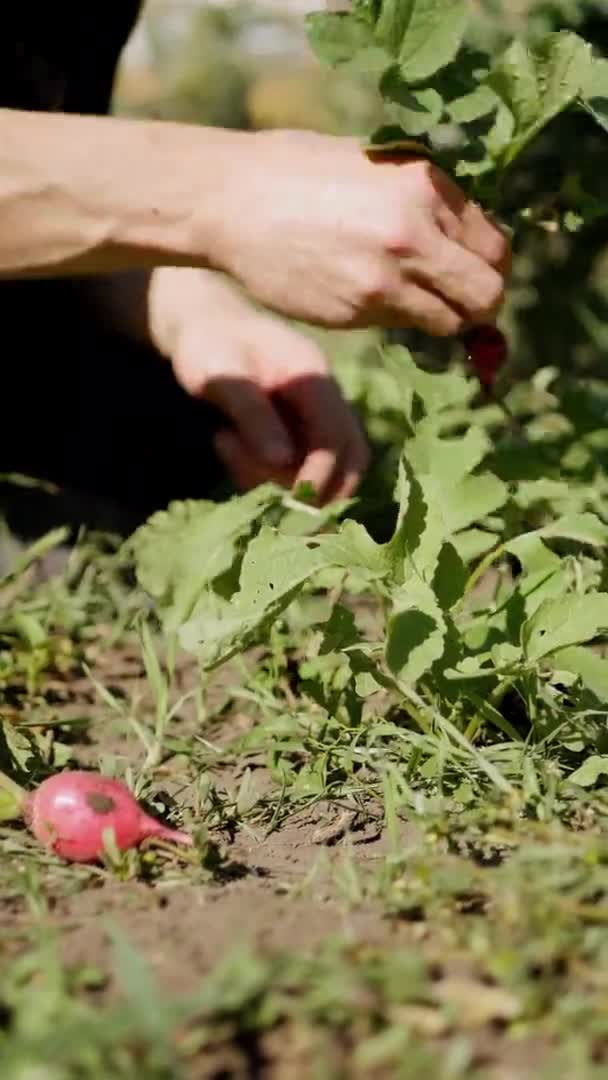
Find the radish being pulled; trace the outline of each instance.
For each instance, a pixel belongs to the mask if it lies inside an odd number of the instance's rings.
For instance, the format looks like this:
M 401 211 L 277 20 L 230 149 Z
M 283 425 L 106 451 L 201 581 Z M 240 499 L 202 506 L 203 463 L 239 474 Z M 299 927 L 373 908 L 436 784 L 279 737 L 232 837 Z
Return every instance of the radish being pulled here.
M 470 329 L 464 336 L 464 343 L 468 358 L 484 390 L 491 391 L 494 386 L 498 374 L 508 357 L 508 348 L 506 340 L 502 332 L 493 326 L 484 325 Z
M 79 771 L 66 771 L 48 778 L 33 792 L 22 796 L 21 809 L 29 828 L 42 844 L 64 859 L 77 862 L 92 862 L 102 858 L 104 851 L 104 834 L 112 830 L 116 845 L 120 851 L 135 847 L 145 839 L 153 837 L 172 842 L 191 845 L 193 840 L 187 833 L 169 828 L 145 813 L 126 786 L 120 782 L 93 772 Z

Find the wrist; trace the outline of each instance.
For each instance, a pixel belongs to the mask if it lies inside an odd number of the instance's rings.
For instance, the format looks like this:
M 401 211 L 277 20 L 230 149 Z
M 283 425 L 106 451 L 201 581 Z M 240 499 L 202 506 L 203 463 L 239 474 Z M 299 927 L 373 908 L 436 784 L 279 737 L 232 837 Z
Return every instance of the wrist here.
M 181 267 L 159 267 L 151 274 L 148 287 L 147 314 L 149 336 L 154 347 L 163 355 L 169 358 L 175 354 L 180 337 L 192 326 L 197 326 L 203 320 L 207 326 L 215 320 L 237 319 L 241 321 L 254 311 L 235 284 L 220 272 Z
M 119 247 L 140 252 L 143 266 L 167 268 L 169 264 L 176 267 L 223 269 L 222 261 L 224 225 L 227 213 L 226 198 L 230 178 L 242 172 L 242 154 L 244 133 L 179 124 L 152 122 L 144 125 L 139 138 L 140 152 L 127 170 L 129 192 L 121 197 L 125 211 L 119 218 L 116 240 Z

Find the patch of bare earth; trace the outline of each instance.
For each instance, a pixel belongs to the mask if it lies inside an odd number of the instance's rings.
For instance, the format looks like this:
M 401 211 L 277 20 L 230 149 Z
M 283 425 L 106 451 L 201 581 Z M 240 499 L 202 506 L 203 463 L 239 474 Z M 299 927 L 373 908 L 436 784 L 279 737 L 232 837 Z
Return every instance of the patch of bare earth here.
M 353 909 L 336 884 L 334 870 L 347 851 L 357 866 L 369 865 L 386 853 L 386 840 L 374 815 L 362 820 L 349 808 L 320 803 L 271 831 L 260 826 L 220 829 L 212 836 L 223 856 L 210 880 L 194 884 L 178 874 L 151 884 L 136 880 L 120 881 L 108 874 L 79 878 L 75 868 L 73 885 L 65 886 L 72 869 L 49 875 L 45 888 L 47 908 L 42 917 L 46 926 L 58 930 L 66 963 L 107 972 L 111 968 L 109 926 L 118 926 L 144 958 L 166 995 L 192 993 L 216 964 L 240 943 L 264 950 L 315 950 L 329 937 L 339 937 L 353 948 L 374 946 L 393 951 L 401 947 L 421 949 L 435 973 L 436 1007 L 403 1007 L 402 1019 L 419 1037 L 439 1047 L 454 1031 L 441 1012 L 446 1003 L 461 1009 L 461 1025 L 475 1043 L 475 1058 L 490 1080 L 518 1080 L 534 1076 L 545 1049 L 541 1040 L 527 1039 L 514 1043 L 505 1030 L 515 1015 L 513 1002 L 479 983 L 472 962 L 446 947 L 446 942 L 425 920 L 389 918 L 370 902 Z M 319 1054 L 326 1065 L 325 1076 L 387 1078 L 394 1076 L 394 1070 L 358 1066 L 352 1050 L 356 1031 L 342 1042 L 318 1030 L 291 1022 L 245 1041 L 221 1036 L 192 1061 L 191 1080 L 242 1080 L 256 1076 L 270 1080 L 301 1080 L 318 1075 Z M 64 718 L 86 715 L 91 722 L 86 741 L 73 744 L 75 758 L 84 765 L 96 765 L 101 754 L 115 754 L 128 761 L 143 753 L 128 724 L 118 721 L 106 704 L 100 703 L 89 678 L 82 677 L 50 686 Z M 122 702 L 137 700 L 144 709 L 152 706 L 139 654 L 134 648 L 97 650 L 93 675 Z M 34 919 L 28 898 L 17 895 L 0 902 L 0 937 L 6 962 L 25 946 Z M 216 745 L 226 744 L 252 721 L 238 711 L 208 725 L 204 734 Z M 208 698 L 221 709 L 234 672 L 223 672 Z M 175 727 L 186 733 L 195 721 L 191 705 L 186 704 Z M 264 765 L 256 763 L 256 781 L 260 790 L 271 785 Z M 178 673 L 178 690 L 186 691 L 194 672 L 187 667 Z M 105 992 L 113 996 L 116 988 L 109 982 Z

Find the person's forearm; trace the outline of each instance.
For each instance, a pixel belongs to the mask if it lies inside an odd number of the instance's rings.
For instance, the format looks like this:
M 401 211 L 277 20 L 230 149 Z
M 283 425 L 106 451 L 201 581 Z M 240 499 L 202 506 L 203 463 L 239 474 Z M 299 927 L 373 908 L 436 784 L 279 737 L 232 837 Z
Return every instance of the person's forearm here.
M 239 133 L 158 122 L 0 110 L 0 276 L 11 277 L 105 273 L 170 264 L 202 266 L 213 265 L 215 244 L 222 219 L 220 204 L 228 174 L 237 168 L 242 141 L 249 136 Z

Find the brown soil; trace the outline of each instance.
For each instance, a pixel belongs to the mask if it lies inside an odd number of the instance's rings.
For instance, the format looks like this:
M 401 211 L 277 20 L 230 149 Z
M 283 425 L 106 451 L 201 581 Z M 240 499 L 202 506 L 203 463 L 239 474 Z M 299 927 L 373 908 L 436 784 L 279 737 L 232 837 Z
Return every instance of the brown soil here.
M 275 947 L 308 947 L 332 933 L 385 938 L 394 932 L 369 915 L 354 914 L 329 896 L 330 865 L 340 856 L 342 844 L 348 836 L 363 861 L 381 855 L 384 843 L 379 826 L 371 821 L 358 826 L 351 813 L 320 802 L 310 811 L 269 834 L 262 828 L 241 830 L 231 837 L 223 830 L 212 838 L 221 846 L 223 859 L 214 879 L 199 886 L 181 882 L 177 887 L 152 886 L 138 881 L 120 881 L 101 876 L 90 887 L 66 896 L 64 872 L 49 886 L 50 922 L 63 930 L 70 960 L 104 967 L 106 946 L 103 921 L 111 918 L 125 930 L 136 945 L 140 945 L 161 979 L 177 991 L 191 989 L 228 948 L 242 940 Z M 84 676 L 68 680 L 51 680 L 46 687 L 58 702 L 56 712 L 67 720 L 85 715 L 91 721 L 86 740 L 73 746 L 75 759 L 84 767 L 97 764 L 100 754 L 118 754 L 122 762 L 141 750 L 131 731 L 98 701 L 90 679 Z M 139 695 L 144 709 L 150 702 L 138 649 L 96 650 L 93 674 L 110 692 L 126 701 Z M 225 745 L 252 722 L 245 714 L 235 713 L 226 720 L 211 722 L 204 735 L 217 746 Z M 0 931 L 10 923 L 12 929 L 31 924 L 31 913 L 26 904 L 0 907 Z M 226 686 L 234 685 L 234 672 L 224 668 L 208 694 L 211 708 L 223 705 Z M 178 669 L 176 691 L 180 695 L 192 681 L 193 671 L 187 664 Z M 180 734 L 194 722 L 193 708 L 186 703 L 179 716 Z M 256 765 L 256 788 L 262 791 L 269 783 L 265 768 Z M 240 774 L 238 765 L 229 773 L 232 780 Z M 296 893 L 312 877 L 302 896 Z M 218 780 L 224 775 L 221 769 L 214 774 Z
M 267 949 L 313 950 L 329 936 L 339 936 L 351 944 L 421 947 L 440 973 L 441 986 L 458 979 L 465 981 L 465 995 L 477 986 L 471 965 L 459 955 L 449 962 L 427 924 L 389 919 L 372 907 L 352 910 L 332 881 L 332 868 L 344 855 L 346 844 L 357 863 L 369 863 L 385 854 L 386 842 L 376 820 L 359 821 L 347 810 L 320 803 L 310 811 L 296 816 L 269 835 L 263 828 L 241 829 L 229 837 L 224 830 L 211 838 L 221 847 L 222 861 L 213 878 L 197 885 L 178 875 L 161 884 L 117 880 L 108 875 L 88 877 L 78 868 L 49 869 L 45 884 L 48 913 L 43 916 L 47 926 L 58 930 L 67 963 L 108 972 L 110 968 L 109 926 L 118 926 L 145 960 L 167 995 L 192 992 L 217 962 L 240 943 Z M 191 1080 L 239 1080 L 257 1076 L 266 1080 L 307 1080 L 311 1033 L 278 1030 L 266 1035 L 255 1051 L 227 1042 L 195 1061 Z M 114 718 L 107 706 L 100 706 L 88 677 L 50 684 L 62 716 L 91 717 L 90 742 L 74 745 L 75 756 L 82 765 L 97 763 L 100 751 L 125 756 L 141 750 L 132 732 Z M 526 1042 L 506 1046 L 499 1026 L 491 1033 L 483 1024 L 475 1034 L 480 1054 L 490 1069 L 488 1077 L 500 1080 L 534 1075 L 534 1047 Z M 136 650 L 98 650 L 94 673 L 106 688 L 128 700 L 135 694 L 145 695 L 145 677 Z M 0 902 L 0 952 L 5 962 L 25 944 L 32 926 L 32 908 L 23 896 Z M 225 743 L 251 721 L 237 713 L 204 731 L 215 745 Z M 212 699 L 219 709 L 235 673 L 225 670 L 213 686 Z M 415 1019 L 423 1036 L 438 1012 L 423 1008 Z M 343 1073 L 339 1061 L 334 1062 L 332 1075 L 364 1076 L 351 1066 Z M 178 673 L 182 691 L 192 677 L 187 666 Z M 187 706 L 180 715 L 180 731 L 193 721 Z M 263 766 L 255 769 L 258 787 L 269 783 Z M 427 1035 L 440 1041 L 444 1033 L 432 1029 Z M 364 1075 L 381 1079 L 386 1073 L 375 1071 Z M 413 838 L 405 830 L 404 845 Z

